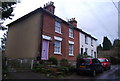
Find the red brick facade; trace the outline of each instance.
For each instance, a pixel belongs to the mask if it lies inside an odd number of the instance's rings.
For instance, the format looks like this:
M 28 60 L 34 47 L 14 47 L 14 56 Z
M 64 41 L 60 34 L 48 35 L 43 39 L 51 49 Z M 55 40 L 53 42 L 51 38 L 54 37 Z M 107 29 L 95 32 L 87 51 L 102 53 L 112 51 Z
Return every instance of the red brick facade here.
M 61 33 L 63 34 L 56 33 L 55 30 L 55 21 L 56 21 L 54 17 L 47 14 L 44 14 L 43 30 L 43 35 L 44 35 L 48 36 L 52 38 L 53 39 L 49 41 L 49 50 L 48 54 L 50 54 L 47 56 L 51 57 L 51 56 L 55 57 L 59 60 L 63 58 L 65 58 L 72 61 L 75 61 L 77 56 L 78 55 L 80 50 L 79 47 L 80 47 L 79 44 L 80 46 L 79 42 L 80 44 L 79 39 L 79 31 L 75 29 L 73 29 L 73 38 L 70 38 L 69 35 L 69 24 L 63 21 L 61 24 Z M 61 45 L 61 53 L 62 53 L 61 55 L 55 54 L 54 53 L 54 40 L 55 42 L 54 36 L 56 36 L 62 38 Z M 69 56 L 69 42 L 67 41 L 72 41 L 74 42 L 74 46 L 72 47 L 74 47 L 74 51 L 73 52 L 74 56 Z

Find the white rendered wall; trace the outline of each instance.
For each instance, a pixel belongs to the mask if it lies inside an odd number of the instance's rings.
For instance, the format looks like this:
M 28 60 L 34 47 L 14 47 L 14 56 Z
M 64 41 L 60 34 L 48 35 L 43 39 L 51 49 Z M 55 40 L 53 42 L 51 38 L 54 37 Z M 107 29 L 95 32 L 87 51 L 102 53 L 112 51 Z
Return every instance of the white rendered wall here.
M 80 32 L 80 36 L 79 34 L 80 38 L 80 55 L 81 53 L 81 48 L 83 48 L 83 54 L 85 52 L 85 48 L 88 48 L 87 54 L 93 57 L 94 58 L 95 58 L 95 54 L 94 53 L 96 53 L 96 58 L 97 56 L 97 42 L 94 38 L 93 41 L 93 46 L 91 46 L 91 37 L 87 36 L 88 42 L 88 44 L 85 44 L 85 34 L 84 34 Z M 92 50 L 93 50 L 93 54 L 92 56 L 91 51 Z

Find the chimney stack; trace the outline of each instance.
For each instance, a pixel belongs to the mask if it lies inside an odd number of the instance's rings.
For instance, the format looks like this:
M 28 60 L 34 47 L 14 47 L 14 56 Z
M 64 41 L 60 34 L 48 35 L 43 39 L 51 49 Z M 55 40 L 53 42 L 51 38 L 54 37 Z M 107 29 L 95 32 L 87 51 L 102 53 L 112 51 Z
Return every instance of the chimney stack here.
M 75 18 L 72 18 L 68 20 L 68 23 L 72 24 L 74 27 L 77 27 L 77 20 L 76 22 Z
M 48 10 L 50 13 L 54 14 L 54 8 L 55 10 L 54 2 L 51 1 L 45 4 L 44 5 L 44 9 Z

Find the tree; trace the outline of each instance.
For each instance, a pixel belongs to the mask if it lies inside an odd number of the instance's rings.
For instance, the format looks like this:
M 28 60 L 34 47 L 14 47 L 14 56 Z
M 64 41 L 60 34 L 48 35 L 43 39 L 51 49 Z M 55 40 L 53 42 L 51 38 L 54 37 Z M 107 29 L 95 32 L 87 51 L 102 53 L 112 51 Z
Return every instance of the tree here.
M 113 43 L 113 48 L 117 47 L 120 48 L 120 40 L 119 39 L 115 39 Z
M 103 48 L 100 43 L 97 47 L 97 50 L 102 50 Z
M 119 39 L 115 39 L 113 44 L 114 56 L 115 56 L 119 58 L 120 58 L 120 50 L 119 52 L 120 48 L 120 40 Z
M 1 38 L 1 40 L 2 46 L 1 44 L 2 50 L 5 50 L 5 48 L 7 37 L 7 33 L 8 32 L 4 33 L 3 38 Z
M 110 50 L 112 48 L 112 44 L 110 40 L 106 37 L 104 37 L 103 42 L 103 50 Z
M 17 0 L 16 1 L 16 2 L 2 2 L 2 8 L 1 6 L 0 10 L 2 14 L 2 17 L 0 19 L 0 30 L 5 31 L 3 30 L 7 30 L 7 29 L 8 28 L 2 25 L 6 19 L 13 19 L 11 18 L 15 15 L 12 13 L 14 9 L 14 6 L 13 5 L 17 4 L 17 1 Z M 5 46 L 7 38 L 7 31 L 6 32 L 6 34 L 5 32 L 2 39 L 1 37 L 1 41 L 2 45 L 1 44 L 2 50 L 5 50 Z
M 4 20 L 8 18 L 11 19 L 13 19 L 11 17 L 15 15 L 13 14 L 12 14 L 14 6 L 13 8 L 13 5 L 17 3 L 15 2 L 2 2 L 2 10 L 1 8 L 2 14 L 2 19 L 4 19 Z
M 2 13 L 0 26 L 0 30 L 6 30 L 7 28 L 6 27 L 1 24 L 3 24 L 5 20 L 9 18 L 10 19 L 12 19 L 12 16 L 14 16 L 14 14 L 12 14 L 14 7 L 12 6 L 18 2 L 0 2 L 2 3 L 2 7 L 0 9 L 1 13 Z
M 14 15 L 12 13 L 14 9 L 13 5 L 18 3 L 16 2 L 18 1 L 14 2 L 5 2 L 0 1 L 1 2 L 2 2 L 2 7 L 0 7 L 0 12 L 2 13 L 2 17 L 0 19 L 0 30 L 4 31 L 5 30 L 8 30 L 6 29 L 8 28 L 2 25 L 6 19 L 12 19 L 12 18 Z M 6 58 L 3 53 L 4 53 L 6 43 L 7 37 L 7 31 L 6 32 L 6 34 L 5 32 L 2 39 L 1 37 L 1 44 L 2 42 L 1 48 L 2 46 L 1 50 L 2 48 L 2 69 L 3 67 L 2 71 L 4 77 L 4 74 L 6 74 L 8 70 L 7 69 L 6 63 L 4 62 L 6 62 Z

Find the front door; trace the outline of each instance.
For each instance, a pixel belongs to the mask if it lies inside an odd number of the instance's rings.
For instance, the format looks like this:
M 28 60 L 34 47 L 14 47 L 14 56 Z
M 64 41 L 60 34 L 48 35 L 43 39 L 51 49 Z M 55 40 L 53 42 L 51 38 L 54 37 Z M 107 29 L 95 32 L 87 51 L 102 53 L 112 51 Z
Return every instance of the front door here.
M 43 40 L 42 43 L 42 55 L 41 59 L 44 60 L 48 60 L 48 53 L 49 45 L 49 41 L 45 40 Z

